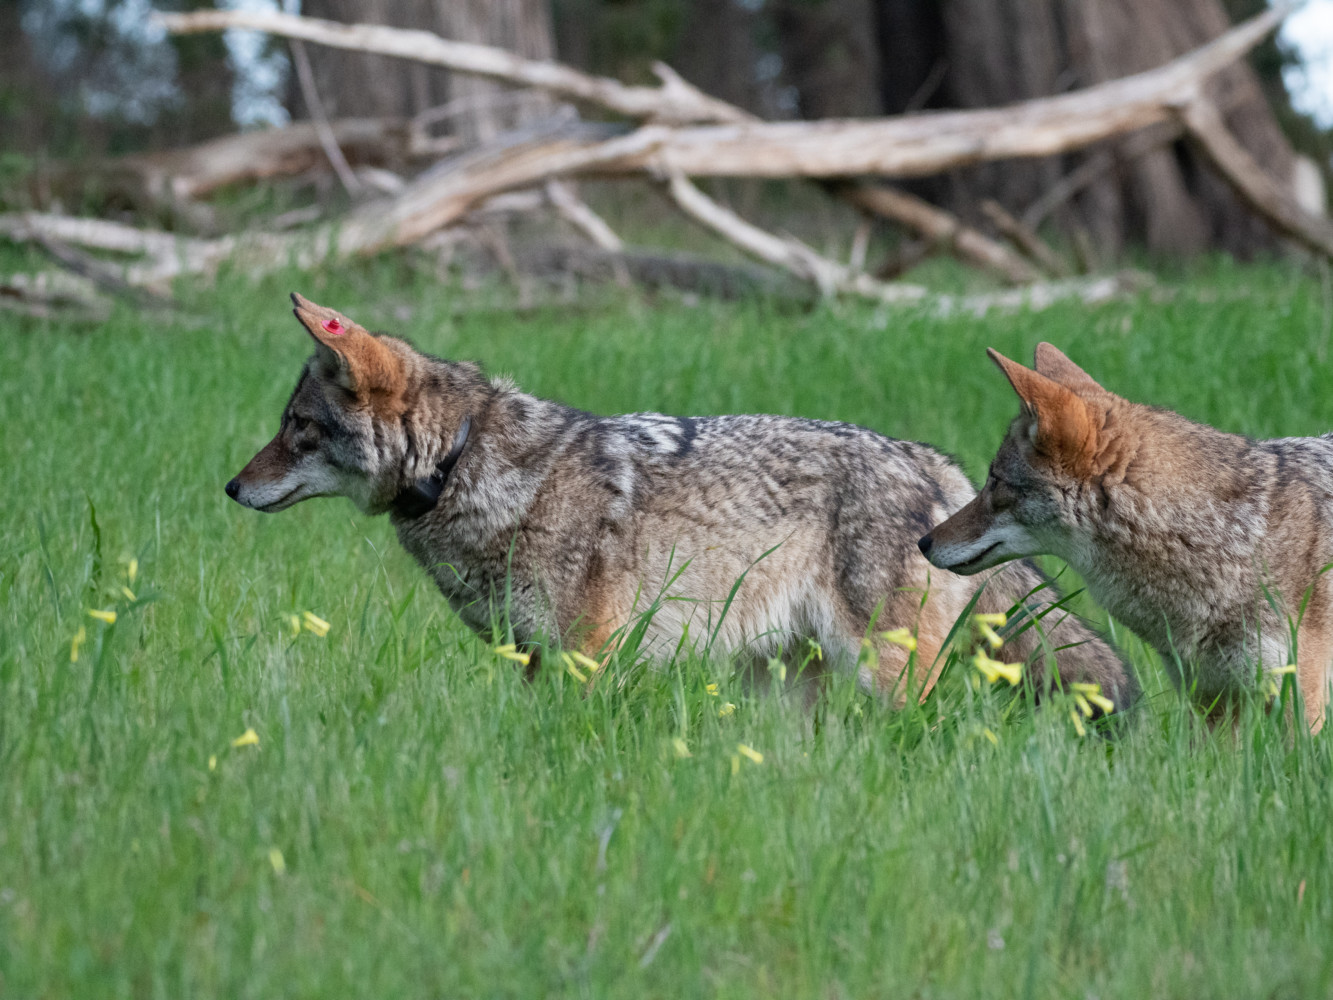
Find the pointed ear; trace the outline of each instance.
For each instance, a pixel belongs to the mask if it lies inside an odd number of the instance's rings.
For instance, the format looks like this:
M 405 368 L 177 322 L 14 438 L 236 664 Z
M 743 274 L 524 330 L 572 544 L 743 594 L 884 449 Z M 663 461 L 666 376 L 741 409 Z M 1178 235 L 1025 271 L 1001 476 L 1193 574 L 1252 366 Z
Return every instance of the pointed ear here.
M 376 337 L 335 310 L 314 303 L 295 293 L 291 293 L 295 315 L 315 341 L 320 361 L 345 389 L 359 395 L 374 393 L 393 393 L 401 390 L 403 381 L 403 366 L 398 357 Z
M 988 355 L 1004 373 L 1022 402 L 1024 411 L 1033 419 L 1029 434 L 1037 451 L 1077 470 L 1087 470 L 1094 459 L 1097 442 L 1097 429 L 1099 421 L 1095 421 L 1089 405 L 1069 388 L 1038 372 L 1027 368 L 1005 357 L 992 349 L 988 349 Z
M 1096 381 L 1051 343 L 1043 342 L 1037 345 L 1035 353 L 1035 368 L 1037 372 L 1077 392 L 1088 391 L 1105 391 Z

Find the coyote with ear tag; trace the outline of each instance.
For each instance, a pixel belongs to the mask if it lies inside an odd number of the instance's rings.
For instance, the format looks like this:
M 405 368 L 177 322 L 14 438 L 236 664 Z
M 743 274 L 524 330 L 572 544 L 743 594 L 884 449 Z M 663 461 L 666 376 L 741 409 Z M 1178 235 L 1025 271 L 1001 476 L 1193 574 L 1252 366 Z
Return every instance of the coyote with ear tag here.
M 1179 661 L 1186 675 L 1175 677 L 1203 703 L 1225 711 L 1228 696 L 1257 683 L 1260 673 L 1294 664 L 1310 729 L 1322 727 L 1333 647 L 1333 580 L 1325 570 L 1333 559 L 1333 436 L 1255 441 L 1200 425 L 1168 411 L 1127 401 L 1106 390 L 1052 345 L 1037 346 L 1034 371 L 990 351 L 1023 403 L 998 452 L 979 496 L 920 540 L 920 549 L 936 567 L 972 575 L 1014 558 L 1048 552 L 1063 559 L 1084 577 L 1091 595 L 1112 614 L 1157 649 L 1173 673 Z M 1299 624 L 1292 650 L 1292 623 Z
M 862 687 L 902 702 L 931 688 L 949 630 L 977 591 L 977 582 L 932 571 L 913 543 L 923 530 L 968 502 L 974 491 L 959 470 L 937 451 L 845 424 L 767 416 L 679 418 L 649 413 L 604 418 L 525 394 L 506 379 L 487 379 L 477 366 L 423 355 L 403 340 L 370 333 L 341 314 L 294 295 L 295 314 L 316 343 L 274 437 L 227 486 L 228 496 L 257 511 L 279 511 L 314 496 L 346 496 L 368 515 L 388 513 L 403 546 L 418 560 L 465 623 L 483 635 L 505 615 L 517 643 L 530 649 L 549 639 L 594 657 L 608 654 L 628 624 L 661 594 L 644 638 L 650 651 L 668 653 L 688 634 L 751 663 L 819 643 L 825 664 L 857 671 Z M 1062 612 L 1043 621 L 1065 679 L 1096 683 L 1119 705 L 1131 697 L 1134 685 L 1117 656 L 1077 619 Z M 980 611 L 1039 613 L 1047 606 L 1035 568 L 1017 564 L 994 574 L 977 605 Z M 1037 629 L 1014 636 L 1002 657 L 1040 660 Z M 908 649 L 882 634 L 903 627 L 916 637 L 914 690 L 908 691 Z M 868 635 L 873 655 L 861 654 Z

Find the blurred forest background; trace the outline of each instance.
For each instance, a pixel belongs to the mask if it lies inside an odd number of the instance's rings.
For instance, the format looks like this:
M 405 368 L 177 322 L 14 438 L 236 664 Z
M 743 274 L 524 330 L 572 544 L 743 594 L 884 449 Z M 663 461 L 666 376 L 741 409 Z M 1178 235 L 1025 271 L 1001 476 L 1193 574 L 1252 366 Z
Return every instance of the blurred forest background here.
M 168 35 L 152 12 L 278 8 L 277 0 L 217 4 L 177 0 L 0 0 L 0 211 L 84 215 L 211 237 L 254 223 L 235 214 L 247 207 L 287 226 L 328 216 L 331 206 L 395 193 L 432 163 L 537 126 L 558 113 L 559 97 L 417 62 L 236 31 Z M 483 44 L 631 84 L 654 85 L 654 64 L 664 63 L 704 93 L 765 121 L 868 118 L 994 107 L 1088 88 L 1166 64 L 1267 8 L 1260 0 L 353 0 L 288 0 L 282 10 L 311 17 L 423 29 L 445 38 Z M 895 279 L 963 231 L 1003 244 L 1006 236 L 1048 276 L 1115 266 L 1127 260 L 1223 251 L 1246 257 L 1278 251 L 1285 241 L 1207 162 L 1176 126 L 1166 122 L 1056 155 L 965 164 L 900 182 L 910 210 L 940 213 L 915 226 L 850 208 L 824 231 L 812 232 L 800 214 L 812 204 L 809 184 L 735 179 L 706 182 L 711 195 L 784 233 L 795 233 L 827 253 L 849 253 L 855 270 L 865 266 L 866 245 L 877 247 L 876 277 Z M 1283 78 L 1296 56 L 1271 34 L 1241 61 L 1209 79 L 1210 98 L 1238 143 L 1312 217 L 1323 216 L 1332 145 L 1328 130 L 1294 108 Z M 341 149 L 282 168 L 278 200 L 236 200 L 252 177 L 197 199 L 145 194 L 146 155 L 158 172 L 183 172 L 181 152 L 222 136 L 308 123 L 312 116 L 334 125 Z M 420 142 L 410 155 L 381 141 L 383 131 L 357 139 L 351 122 L 409 123 Z M 617 210 L 588 195 L 633 242 L 636 226 L 652 226 L 623 206 L 663 202 L 620 195 Z M 579 106 L 583 122 L 612 119 L 605 108 Z M 620 239 L 604 230 L 594 242 L 618 251 Z M 1042 258 L 1049 250 L 1048 239 L 1068 266 Z

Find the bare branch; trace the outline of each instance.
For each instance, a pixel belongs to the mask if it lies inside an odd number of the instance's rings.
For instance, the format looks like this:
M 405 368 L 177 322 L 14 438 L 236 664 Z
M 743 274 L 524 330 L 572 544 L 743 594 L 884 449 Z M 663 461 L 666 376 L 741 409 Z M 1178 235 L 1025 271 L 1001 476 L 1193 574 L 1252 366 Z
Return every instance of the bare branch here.
M 1221 115 L 1212 103 L 1200 96 L 1183 104 L 1179 111 L 1180 118 L 1188 133 L 1208 159 L 1243 200 L 1278 231 L 1296 240 L 1308 249 L 1325 256 L 1333 256 L 1333 224 L 1307 213 L 1290 194 L 1272 179 L 1227 129 Z
M 766 123 L 737 119 L 738 109 L 713 99 L 686 98 L 679 88 L 628 87 L 609 79 L 591 77 L 559 64 L 526 60 L 502 50 L 448 41 L 427 33 L 370 25 L 349 26 L 280 14 L 237 11 L 204 11 L 156 16 L 173 32 L 250 28 L 334 46 L 414 59 L 523 86 L 532 86 L 590 102 L 638 119 L 675 124 L 694 121 L 731 123 L 662 129 L 635 154 L 599 162 L 600 171 L 618 173 L 648 170 L 666 177 L 677 171 L 690 176 L 831 177 L 856 175 L 923 176 L 961 165 L 996 159 L 1055 155 L 1173 118 L 1173 108 L 1206 78 L 1236 61 L 1271 31 L 1291 8 L 1271 8 L 1206 45 L 1156 69 L 1072 93 L 992 109 L 936 112 L 882 119 Z
M 581 199 L 568 182 L 553 180 L 546 183 L 546 195 L 559 214 L 582 232 L 597 246 L 607 251 L 619 251 L 623 249 L 623 242 L 610 226 Z
M 749 223 L 708 197 L 679 172 L 670 177 L 668 188 L 673 199 L 686 213 L 756 258 L 784 269 L 815 284 L 824 296 L 837 292 L 848 293 L 883 302 L 917 301 L 929 295 L 923 287 L 899 284 L 887 285 L 864 274 L 856 273 L 836 262 L 822 256 L 794 239 L 778 237 Z
M 1025 260 L 979 231 L 966 225 L 954 215 L 902 190 L 881 185 L 858 185 L 839 188 L 841 194 L 854 205 L 913 228 L 934 245 L 951 249 L 964 258 L 993 272 L 1010 282 L 1020 284 L 1035 280 L 1040 276 Z
M 200 10 L 190 13 L 157 13 L 155 19 L 173 34 L 219 31 L 231 28 L 250 29 L 339 48 L 408 59 L 517 86 L 533 87 L 569 98 L 595 104 L 635 119 L 681 124 L 699 121 L 734 122 L 750 118 L 725 102 L 718 101 L 675 78 L 659 88 L 628 86 L 614 79 L 593 76 L 554 62 L 526 59 L 501 48 L 448 40 L 428 32 L 368 24 L 348 25 L 330 21 L 269 12 Z
M 323 104 L 317 90 L 311 65 L 303 42 L 293 39 L 289 43 L 303 98 L 321 145 L 329 162 L 347 193 L 354 197 L 361 192 L 361 184 L 353 173 L 349 164 L 338 144 L 324 111 Z
M 1058 277 L 1068 276 L 1069 270 L 1065 263 L 1038 234 L 1016 218 L 997 202 L 991 199 L 984 199 L 981 204 L 981 209 L 1001 233 L 1024 254 L 1051 275 Z

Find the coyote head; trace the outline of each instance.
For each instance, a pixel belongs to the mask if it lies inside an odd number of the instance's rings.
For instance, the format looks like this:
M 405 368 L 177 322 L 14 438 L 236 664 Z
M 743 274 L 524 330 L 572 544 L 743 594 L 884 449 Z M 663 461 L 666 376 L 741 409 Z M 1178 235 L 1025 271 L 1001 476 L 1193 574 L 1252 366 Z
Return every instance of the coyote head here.
M 1044 553 L 1065 555 L 1071 543 L 1069 529 L 1080 521 L 1078 514 L 1101 475 L 1117 460 L 1113 443 L 1104 432 L 1114 397 L 1053 346 L 1043 342 L 1036 349 L 1036 370 L 1029 369 L 989 349 L 989 357 L 1002 369 L 1023 404 L 992 464 L 980 495 L 918 542 L 920 550 L 934 566 L 969 576 L 1011 559 Z
M 418 478 L 429 475 L 467 414 L 466 389 L 481 379 L 475 366 L 447 364 L 420 354 L 404 341 L 370 333 L 339 313 L 293 294 L 294 314 L 315 342 L 316 354 L 308 360 L 282 416 L 278 434 L 225 486 L 228 496 L 247 507 L 273 513 L 315 496 L 348 496 L 364 513 L 382 513 L 402 491 Z M 426 387 L 443 391 L 424 406 L 421 398 Z

